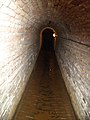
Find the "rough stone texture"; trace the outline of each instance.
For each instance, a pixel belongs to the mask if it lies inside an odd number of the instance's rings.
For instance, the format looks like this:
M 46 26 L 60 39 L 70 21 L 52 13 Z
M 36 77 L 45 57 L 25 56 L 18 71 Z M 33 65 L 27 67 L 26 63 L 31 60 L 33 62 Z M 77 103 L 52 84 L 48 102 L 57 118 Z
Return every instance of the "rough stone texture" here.
M 76 1 L 72 0 L 20 0 L 0 0 L 0 119 L 3 120 L 9 120 L 11 117 L 23 91 L 30 72 L 32 71 L 37 55 L 39 51 L 39 35 L 41 30 L 45 27 L 51 27 L 56 30 L 56 31 L 58 35 L 58 40 L 60 40 L 59 37 L 62 36 L 65 38 L 71 39 L 74 41 L 80 42 L 81 44 L 85 44 L 90 47 L 90 42 L 89 38 L 90 32 L 90 1 L 88 0 L 80 0 L 80 2 L 77 0 Z M 89 60 L 90 62 L 89 56 L 90 56 L 88 52 L 89 48 L 85 47 L 86 54 L 82 55 L 85 57 L 81 60 L 83 60 L 86 66 L 85 68 L 89 67 L 90 65 Z M 84 109 L 89 111 L 87 107 L 81 108 L 83 107 L 78 105 L 80 104 L 77 104 L 81 111 Z M 85 79 L 87 75 L 89 80 L 85 80 L 85 82 L 89 85 L 90 76 L 85 74 Z M 75 48 L 71 45 L 71 51 L 75 52 Z M 85 114 L 82 112 L 81 118 L 85 118 Z M 82 77 L 83 76 L 83 72 L 78 70 L 78 71 Z M 80 55 L 82 53 L 81 49 L 77 49 Z M 78 60 L 81 66 L 82 61 L 79 61 L 81 57 Z M 74 63 L 71 63 L 73 68 L 75 67 Z M 69 57 L 70 52 L 68 50 L 67 53 Z M 58 47 L 58 51 L 57 56 L 60 52 L 59 49 Z M 85 69 L 87 73 L 88 71 L 89 73 L 89 69 Z M 86 97 L 87 93 L 85 93 L 84 98 Z M 81 97 L 79 95 L 78 99 L 80 100 Z M 62 59 L 66 59 L 66 55 L 62 57 L 65 57 L 65 58 Z M 75 99 L 75 94 L 72 93 L 74 97 Z M 84 89 L 87 89 L 86 85 Z M 86 56 L 87 58 L 87 63 L 86 60 Z M 74 42 L 73 45 L 75 44 Z M 64 48 L 63 51 L 64 53 Z

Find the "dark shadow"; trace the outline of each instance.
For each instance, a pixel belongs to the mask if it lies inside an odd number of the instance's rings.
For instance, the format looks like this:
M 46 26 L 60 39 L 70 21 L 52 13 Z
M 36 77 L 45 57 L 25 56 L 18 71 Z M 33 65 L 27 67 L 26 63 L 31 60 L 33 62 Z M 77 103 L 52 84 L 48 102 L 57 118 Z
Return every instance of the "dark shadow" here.
M 54 41 L 53 32 L 54 34 L 53 30 L 49 29 L 45 29 L 42 34 L 42 49 L 46 50 L 47 52 L 53 50 L 54 50 Z

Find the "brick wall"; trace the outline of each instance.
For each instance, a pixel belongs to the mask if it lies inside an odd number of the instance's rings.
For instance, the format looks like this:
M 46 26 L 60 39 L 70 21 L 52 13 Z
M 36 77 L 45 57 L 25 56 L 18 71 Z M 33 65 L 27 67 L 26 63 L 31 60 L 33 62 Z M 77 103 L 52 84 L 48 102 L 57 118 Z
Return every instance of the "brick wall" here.
M 32 29 L 29 24 L 27 27 L 28 20 L 28 16 L 27 14 L 28 10 L 26 4 L 22 3 L 20 1 L 17 3 L 12 0 L 0 0 L 0 120 L 10 120 L 22 95 L 23 91 L 31 73 L 37 57 L 38 51 L 39 53 L 39 37 L 36 37 L 40 35 L 34 35 L 34 33 L 36 29 Z M 23 6 L 23 9 L 21 9 L 21 6 Z M 20 2 L 20 5 L 19 7 L 19 2 Z M 25 7 L 25 12 L 24 10 Z M 33 33 L 33 37 L 32 35 Z
M 90 43 L 89 39 L 90 29 L 89 23 L 90 24 L 89 4 L 89 0 L 84 0 L 79 2 L 76 0 L 76 3 L 72 0 L 52 0 L 54 1 L 48 0 L 12 0 L 0 0 L 0 120 L 10 120 L 18 103 L 20 99 L 31 72 L 33 68 L 35 62 L 39 51 L 39 35 L 41 30 L 45 27 L 52 27 L 56 32 L 58 36 L 57 36 L 59 43 L 57 41 L 57 55 L 59 63 L 62 62 L 62 72 L 67 82 L 65 82 L 73 102 L 73 104 L 76 104 L 75 101 L 79 101 L 80 105 L 77 103 L 77 107 L 75 107 L 76 112 L 78 107 L 79 109 L 80 110 L 76 113 L 83 119 L 89 119 L 84 117 L 89 115 L 90 110 L 88 106 L 90 106 L 88 102 L 90 97 L 89 96 L 88 94 L 89 90 L 90 68 L 89 70 L 90 62 L 89 64 L 90 59 L 89 54 L 90 48 L 89 50 Z M 81 43 L 81 45 L 75 42 L 60 39 L 61 35 L 65 37 L 69 37 L 69 39 L 75 39 L 73 40 Z M 69 76 L 70 79 L 68 79 L 68 74 L 72 75 L 71 74 L 71 68 L 73 72 L 76 71 L 74 79 L 71 81 L 73 77 Z M 77 91 L 81 91 L 82 91 L 83 90 L 83 99 L 79 96 Z M 78 89 L 78 81 L 80 81 L 81 86 L 83 86 L 82 90 L 81 89 L 80 85 Z M 77 87 L 75 87 L 73 82 L 72 81 L 76 81 L 77 85 Z M 71 94 L 71 90 L 75 90 L 76 91 Z M 80 115 L 79 112 L 81 109 L 82 113 Z M 65 67 L 66 65 L 66 61 L 69 65 Z M 60 45 L 60 41 L 62 41 L 62 45 Z M 87 46 L 85 46 L 82 44 L 86 44 Z M 76 100 L 76 98 L 80 99 Z M 70 80 L 72 83 L 71 85 Z M 87 98 L 84 97 L 88 96 Z M 70 88 L 69 86 L 70 83 Z M 73 98 L 72 96 L 73 93 Z M 83 104 L 81 103 L 84 102 Z
M 81 44 L 70 40 L 71 39 L 66 39 L 62 37 L 62 38 L 58 39 L 60 40 L 60 43 L 57 44 L 56 54 L 57 54 L 58 63 L 60 67 L 63 77 L 65 81 L 66 86 L 71 99 L 73 105 L 76 113 L 78 116 L 80 120 L 89 120 L 90 118 L 90 93 L 89 95 L 90 89 L 90 47 Z

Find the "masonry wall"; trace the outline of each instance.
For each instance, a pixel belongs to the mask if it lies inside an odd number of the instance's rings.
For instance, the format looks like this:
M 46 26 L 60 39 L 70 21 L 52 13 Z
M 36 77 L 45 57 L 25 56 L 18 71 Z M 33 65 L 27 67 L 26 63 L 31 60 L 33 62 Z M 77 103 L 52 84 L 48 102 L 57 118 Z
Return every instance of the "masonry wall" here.
M 74 106 L 76 111 L 79 118 L 84 120 L 89 118 L 90 110 L 90 106 L 89 102 L 90 96 L 89 97 L 90 75 L 90 48 L 86 46 L 90 46 L 90 27 L 89 0 L 80 0 L 82 1 L 74 0 L 37 0 L 0 0 L 0 120 L 10 120 L 13 114 L 20 99 L 22 94 L 31 72 L 33 68 L 39 52 L 39 37 L 41 30 L 45 27 L 51 27 L 56 30 L 57 36 L 57 45 L 56 52 L 58 60 L 68 91 L 69 92 Z M 62 35 L 65 39 L 61 38 Z M 77 42 L 73 42 L 72 40 L 76 41 Z M 71 39 L 70 41 L 66 39 Z M 87 44 L 85 45 L 82 44 Z
M 58 62 L 59 65 L 64 79 L 67 89 L 71 99 L 72 103 L 74 107 L 74 109 L 80 120 L 89 120 L 90 118 L 90 86 L 90 47 L 86 45 L 79 43 L 70 39 L 65 38 L 61 37 L 63 38 L 59 38 L 56 51 Z
M 37 58 L 37 55 L 39 51 L 39 37 L 35 37 L 39 35 L 34 34 L 36 28 L 32 28 L 32 30 L 28 25 L 27 27 L 28 18 L 27 13 L 18 6 L 16 2 L 15 4 L 12 0 L 4 0 L 2 1 L 0 0 L 0 120 L 10 120 L 12 117 L 15 111 L 17 105 L 21 97 L 28 80 L 31 73 L 33 69 L 33 67 Z M 32 35 L 33 33 L 33 37 Z

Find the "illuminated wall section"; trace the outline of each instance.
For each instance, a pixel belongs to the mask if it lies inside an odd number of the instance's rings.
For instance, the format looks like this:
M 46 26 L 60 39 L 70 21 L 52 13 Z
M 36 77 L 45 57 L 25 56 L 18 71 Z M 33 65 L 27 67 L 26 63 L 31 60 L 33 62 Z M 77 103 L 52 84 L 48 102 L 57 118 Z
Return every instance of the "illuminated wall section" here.
M 20 99 L 26 84 L 35 63 L 37 56 L 38 51 L 39 53 L 39 41 L 38 37 L 36 40 L 36 35 L 32 36 L 33 32 L 34 34 L 35 27 L 32 31 L 32 29 L 27 27 L 28 19 L 27 12 L 25 11 L 18 5 L 20 3 L 14 3 L 14 0 L 0 0 L 0 120 L 10 120 L 12 116 L 15 111 L 17 105 Z M 24 4 L 25 3 L 21 4 L 24 5 Z

